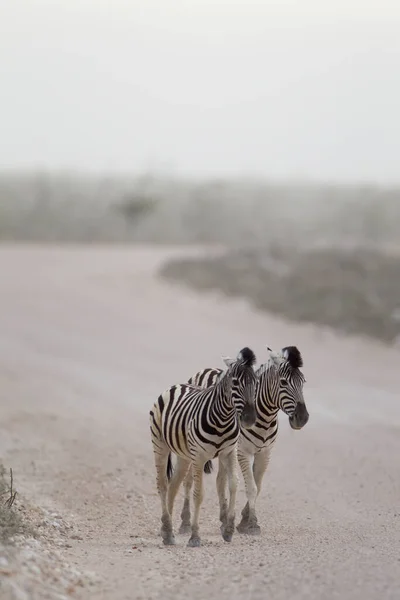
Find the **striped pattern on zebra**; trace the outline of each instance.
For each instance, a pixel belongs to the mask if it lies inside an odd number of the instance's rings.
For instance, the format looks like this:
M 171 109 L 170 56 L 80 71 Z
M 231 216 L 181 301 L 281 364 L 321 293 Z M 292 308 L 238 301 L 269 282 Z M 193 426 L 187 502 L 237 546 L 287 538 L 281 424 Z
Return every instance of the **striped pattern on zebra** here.
M 203 474 L 204 466 L 208 460 L 218 457 L 225 470 L 229 484 L 229 505 L 221 531 L 224 541 L 231 541 L 234 530 L 235 509 L 237 482 L 236 465 L 237 459 L 236 449 L 241 427 L 251 427 L 255 422 L 256 416 L 254 400 L 257 379 L 253 368 L 256 358 L 252 350 L 245 346 L 239 353 L 236 359 L 224 358 L 227 370 L 215 378 L 215 383 L 206 389 L 187 384 L 174 385 L 161 394 L 150 412 L 150 425 L 157 478 L 157 488 L 161 499 L 162 515 L 161 535 L 166 546 L 175 543 L 171 517 L 176 494 L 190 467 L 190 476 L 187 480 L 187 484 L 194 482 L 194 513 L 188 545 L 194 547 L 201 545 L 199 533 L 199 516 L 203 495 Z M 187 518 L 183 523 L 180 532 L 185 533 L 190 525 L 190 511 Z M 174 473 L 172 469 L 171 453 L 177 454 L 177 465 Z
M 304 376 L 300 370 L 303 365 L 301 354 L 296 346 L 286 346 L 279 352 L 273 352 L 269 347 L 270 357 L 268 363 L 261 365 L 257 371 L 256 406 L 257 418 L 255 424 L 249 429 L 242 429 L 238 444 L 238 459 L 245 482 L 247 502 L 242 511 L 242 519 L 237 528 L 240 533 L 256 534 L 260 533 L 255 510 L 255 502 L 261 490 L 262 480 L 269 463 L 271 452 L 277 438 L 278 426 L 278 411 L 281 410 L 288 415 L 290 426 L 294 429 L 301 429 L 307 422 L 309 418 L 303 395 Z M 188 379 L 194 385 L 206 387 L 222 376 L 223 370 L 207 368 Z M 220 462 L 217 478 L 217 487 L 221 507 L 220 520 L 224 519 L 226 508 L 225 490 L 226 486 L 226 477 L 223 466 Z M 190 472 L 184 483 L 185 499 L 181 517 L 184 523 L 189 506 L 190 484 Z M 205 472 L 209 473 L 213 469 L 210 460 L 205 466 Z

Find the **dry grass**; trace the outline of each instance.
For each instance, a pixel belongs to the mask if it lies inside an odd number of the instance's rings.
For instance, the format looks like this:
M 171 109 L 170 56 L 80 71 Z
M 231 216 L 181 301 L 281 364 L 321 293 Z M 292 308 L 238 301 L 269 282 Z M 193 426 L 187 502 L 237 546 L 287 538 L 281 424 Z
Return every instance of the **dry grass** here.
M 7 471 L 0 462 L 0 542 L 5 543 L 12 543 L 14 536 L 25 532 L 23 520 L 15 507 L 16 492 L 13 485 L 13 478 L 12 471 Z

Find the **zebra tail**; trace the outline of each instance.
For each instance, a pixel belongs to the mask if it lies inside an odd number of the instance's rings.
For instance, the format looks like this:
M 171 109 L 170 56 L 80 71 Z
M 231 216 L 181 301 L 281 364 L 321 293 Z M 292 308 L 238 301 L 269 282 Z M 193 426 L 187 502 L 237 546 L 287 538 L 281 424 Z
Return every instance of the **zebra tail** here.
M 209 474 L 211 473 L 213 469 L 213 465 L 211 460 L 209 460 L 205 463 L 204 468 L 204 473 Z
M 167 467 L 167 478 L 169 482 L 172 477 L 173 473 L 173 468 L 171 456 L 171 454 L 170 452 L 168 456 Z

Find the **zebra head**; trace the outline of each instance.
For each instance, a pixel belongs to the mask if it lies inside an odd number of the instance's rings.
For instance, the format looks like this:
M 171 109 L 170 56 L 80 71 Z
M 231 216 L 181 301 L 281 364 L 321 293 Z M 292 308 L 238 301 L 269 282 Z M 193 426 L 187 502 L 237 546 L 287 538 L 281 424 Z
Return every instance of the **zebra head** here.
M 236 359 L 232 359 L 228 357 L 222 357 L 228 369 L 219 375 L 219 379 L 225 377 L 229 377 L 232 383 L 231 388 L 232 398 L 236 408 L 237 413 L 239 417 L 241 426 L 247 429 L 254 425 L 256 420 L 255 395 L 257 380 L 253 367 L 256 361 L 256 357 L 253 351 L 249 348 L 245 346 L 239 353 Z
M 270 355 L 270 360 L 268 366 L 268 372 L 273 379 L 273 383 L 272 387 L 275 391 L 274 395 L 277 399 L 277 403 L 280 409 L 284 411 L 288 416 L 290 425 L 293 429 L 300 429 L 309 421 L 309 414 L 307 410 L 303 395 L 303 386 L 305 382 L 305 378 L 300 369 L 303 365 L 303 361 L 300 352 L 296 346 L 289 346 L 284 348 L 279 352 L 275 352 L 268 348 Z

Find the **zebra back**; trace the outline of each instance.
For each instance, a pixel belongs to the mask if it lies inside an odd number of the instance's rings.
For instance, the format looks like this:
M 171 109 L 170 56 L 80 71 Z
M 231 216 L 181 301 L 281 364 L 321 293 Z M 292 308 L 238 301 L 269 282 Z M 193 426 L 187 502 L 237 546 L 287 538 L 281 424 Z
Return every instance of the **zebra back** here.
M 210 456 L 218 455 L 221 451 L 235 443 L 240 433 L 239 414 L 243 420 L 244 413 L 250 422 L 255 420 L 254 394 L 257 380 L 253 369 L 256 358 L 252 350 L 245 346 L 239 353 L 236 359 L 225 359 L 228 369 L 224 371 L 218 369 L 213 379 L 215 383 L 210 386 L 199 386 L 192 383 L 180 384 L 173 386 L 160 395 L 150 412 L 150 426 L 153 444 L 156 452 L 162 453 L 166 445 L 174 454 L 191 459 L 199 448 L 206 449 Z
M 205 388 L 209 387 L 215 384 L 224 371 L 218 368 L 206 368 L 198 372 L 188 379 L 188 384 L 200 387 Z M 204 466 L 204 473 L 209 474 L 213 471 L 213 464 L 211 460 L 208 460 Z
M 188 383 L 195 386 L 199 387 L 204 388 L 210 387 L 216 383 L 223 372 L 223 369 L 213 368 L 207 368 L 198 372 L 194 375 L 188 379 Z

